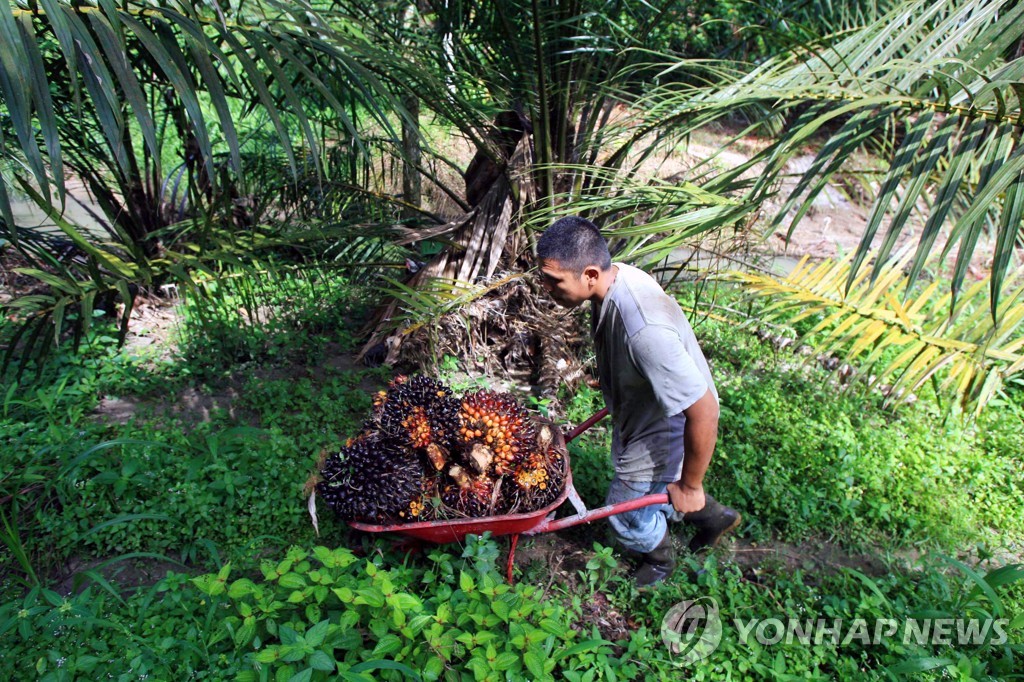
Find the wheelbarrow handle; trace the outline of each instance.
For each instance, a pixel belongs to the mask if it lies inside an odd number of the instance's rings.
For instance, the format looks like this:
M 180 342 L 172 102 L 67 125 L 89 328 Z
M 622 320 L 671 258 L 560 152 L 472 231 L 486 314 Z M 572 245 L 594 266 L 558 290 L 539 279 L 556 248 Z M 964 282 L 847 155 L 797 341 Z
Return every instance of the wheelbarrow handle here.
M 568 443 L 587 430 L 592 426 L 608 415 L 608 408 L 604 407 L 578 426 L 569 432 L 564 436 L 565 442 Z
M 575 515 L 556 520 L 547 518 L 535 527 L 523 533 L 527 536 L 546 532 L 551 532 L 605 518 L 614 515 L 654 505 L 669 504 L 669 498 L 666 493 L 649 495 L 591 510 L 586 510 Z

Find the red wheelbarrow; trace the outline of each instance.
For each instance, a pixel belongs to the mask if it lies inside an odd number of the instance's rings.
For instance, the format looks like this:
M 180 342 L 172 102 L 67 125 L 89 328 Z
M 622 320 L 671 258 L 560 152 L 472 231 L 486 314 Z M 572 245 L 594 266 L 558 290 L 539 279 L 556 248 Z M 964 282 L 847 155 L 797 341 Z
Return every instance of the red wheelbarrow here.
M 655 494 L 589 511 L 573 486 L 570 468 L 567 461 L 566 473 L 563 491 L 556 500 L 544 508 L 526 513 L 457 520 L 428 521 L 389 525 L 376 525 L 357 522 L 348 522 L 351 527 L 361 531 L 375 533 L 396 533 L 424 541 L 439 544 L 461 542 L 468 534 L 481 534 L 489 530 L 493 536 L 511 535 L 511 540 L 507 568 L 507 578 L 511 584 L 514 557 L 520 535 L 530 536 L 588 523 L 614 515 L 653 505 L 668 503 L 668 494 Z M 606 416 L 608 411 L 604 408 L 564 436 L 564 442 L 568 443 Z M 559 519 L 554 519 L 555 511 L 567 498 L 576 510 L 575 515 Z

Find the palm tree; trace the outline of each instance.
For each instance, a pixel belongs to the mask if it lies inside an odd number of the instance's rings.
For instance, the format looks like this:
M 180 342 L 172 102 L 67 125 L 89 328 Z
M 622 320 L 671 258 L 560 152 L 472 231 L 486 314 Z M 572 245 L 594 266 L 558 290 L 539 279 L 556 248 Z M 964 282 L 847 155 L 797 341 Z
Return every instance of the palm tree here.
M 199 268 L 211 269 L 252 249 L 251 231 L 264 217 L 251 210 L 262 201 L 245 201 L 251 174 L 265 166 L 268 157 L 280 158 L 295 183 L 309 176 L 316 190 L 339 143 L 361 149 L 355 114 L 374 118 L 389 131 L 388 93 L 351 53 L 354 43 L 335 31 L 328 42 L 316 28 L 318 16 L 308 7 L 281 8 L 268 3 L 248 3 L 231 16 L 201 3 L 133 3 L 93 6 L 49 0 L 0 6 L 0 93 L 4 114 L 0 119 L 2 179 L 0 186 L 0 235 L 28 265 L 20 272 L 40 281 L 39 291 L 9 303 L 27 321 L 10 341 L 5 363 L 17 347 L 25 358 L 46 350 L 59 335 L 74 308 L 76 338 L 88 326 L 94 307 L 111 307 L 116 296 L 124 303 L 123 334 L 137 286 L 152 286 Z M 103 233 L 90 232 L 64 218 L 68 176 L 80 178 L 96 205 L 92 212 Z M 34 201 L 56 226 L 56 233 L 18 225 L 12 210 L 12 190 Z
M 592 30 L 595 19 L 578 4 L 560 6 L 557 17 L 525 5 L 518 14 L 530 31 L 499 16 L 496 27 L 473 15 L 477 33 L 454 53 L 484 54 L 506 78 L 506 102 L 520 93 L 535 124 L 540 199 L 528 218 L 540 224 L 560 213 L 584 213 L 597 220 L 620 245 L 622 257 L 638 259 L 664 255 L 685 241 L 766 210 L 781 188 L 791 160 L 812 141 L 819 147 L 812 163 L 765 221 L 767 234 L 785 226 L 790 234 L 831 180 L 848 169 L 855 152 L 867 148 L 887 166 L 873 175 L 857 173 L 875 200 L 859 246 L 850 260 L 835 267 L 845 273 L 839 289 L 825 297 L 829 306 L 856 296 L 859 306 L 841 306 L 836 328 L 862 330 L 865 334 L 841 334 L 822 343 L 838 353 L 837 337 L 845 340 L 849 360 L 873 344 L 875 352 L 909 333 L 903 324 L 889 325 L 888 337 L 876 335 L 893 292 L 871 283 L 892 270 L 895 243 L 920 214 L 923 224 L 914 253 L 901 261 L 908 275 L 897 281 L 908 297 L 925 268 L 957 252 L 945 302 L 949 323 L 929 322 L 906 352 L 879 366 L 880 351 L 869 357 L 879 383 L 888 380 L 914 388 L 951 363 L 961 369 L 947 375 L 965 407 L 984 404 L 1008 375 L 1020 370 L 1018 285 L 1009 275 L 1022 234 L 1024 153 L 1021 149 L 1024 8 L 1019 3 L 984 0 L 951 0 L 939 3 L 913 0 L 896 4 L 880 16 L 844 14 L 845 28 L 836 35 L 798 45 L 759 65 L 689 60 L 666 61 L 659 73 L 667 82 L 632 103 L 642 119 L 630 118 L 622 128 L 588 127 L 615 102 L 631 99 L 623 92 L 652 68 L 627 41 L 614 45 L 613 9 L 601 14 L 603 32 Z M 637 164 L 712 122 L 740 117 L 750 122 L 736 139 L 754 131 L 771 136 L 771 144 L 740 166 L 720 171 L 712 158 L 691 169 L 681 184 L 637 178 Z M 967 270 L 984 230 L 994 235 L 995 248 L 987 295 L 976 286 L 959 302 Z M 750 279 L 750 284 L 793 303 L 805 303 L 814 281 L 796 282 L 793 289 Z M 500 45 L 533 44 L 534 52 L 509 63 L 477 47 L 492 44 L 496 36 Z M 919 301 L 908 309 L 939 317 L 941 307 Z M 575 59 L 587 50 L 594 54 L 592 72 Z M 649 8 L 658 18 L 674 9 L 665 5 Z M 978 321 L 979 306 L 989 311 L 988 322 Z M 1009 288 L 1011 299 L 1001 306 L 1001 295 Z
M 869 148 L 887 162 L 852 269 L 855 274 L 884 223 L 888 223 L 874 270 L 879 273 L 915 211 L 927 216 L 910 266 L 912 284 L 930 255 L 939 250 L 945 255 L 959 245 L 952 281 L 953 297 L 960 288 L 982 230 L 993 230 L 997 241 L 990 285 L 993 310 L 1020 236 L 1024 202 L 1020 196 L 1024 155 L 1020 145 L 1022 60 L 1018 52 L 1024 32 L 1024 8 L 1019 3 L 987 0 L 949 0 L 937 3 L 911 0 L 860 29 L 783 54 L 755 68 L 738 71 L 708 86 L 661 88 L 641 102 L 649 120 L 633 138 L 667 127 L 685 132 L 743 110 L 752 124 L 745 132 L 768 128 L 773 136 L 772 144 L 728 175 L 735 188 L 760 205 L 776 190 L 790 160 L 812 139 L 821 144 L 814 161 L 771 218 L 769 229 L 788 224 L 790 234 L 828 183 L 860 148 Z M 938 241 L 943 225 L 951 226 L 943 244 Z M 756 168 L 756 182 L 742 179 Z
M 694 180 L 720 183 L 721 193 L 764 207 L 783 185 L 789 161 L 813 141 L 818 148 L 812 163 L 766 218 L 767 233 L 786 226 L 790 235 L 832 178 L 847 170 L 855 151 L 867 148 L 888 166 L 873 175 L 859 173 L 874 201 L 859 246 L 848 260 L 801 270 L 786 279 L 742 276 L 755 292 L 773 295 L 772 319 L 827 311 L 819 348 L 867 363 L 863 374 L 913 390 L 945 369 L 946 383 L 968 409 L 982 406 L 1008 375 L 1022 370 L 1020 281 L 1014 269 L 1024 234 L 1024 152 L 1021 146 L 1024 7 L 1020 3 L 979 0 L 932 2 L 912 0 L 863 27 L 783 54 L 751 69 L 741 69 L 707 86 L 672 85 L 661 88 L 642 101 L 649 118 L 634 139 L 668 127 L 687 133 L 714 120 L 744 112 L 751 124 L 741 134 L 768 130 L 772 142 L 741 166 L 720 173 L 709 162 L 692 170 Z M 983 231 L 992 234 L 995 245 L 987 289 L 972 285 L 961 302 L 965 277 Z M 914 285 L 929 265 L 937 267 L 956 250 L 947 296 L 933 285 L 924 290 L 943 304 L 922 300 Z M 894 247 L 919 214 L 923 223 L 913 251 L 905 257 Z
M 380 323 L 366 345 L 367 350 L 386 336 L 400 340 L 393 332 L 402 308 L 447 310 L 447 304 L 429 291 L 452 300 L 453 292 L 479 279 L 488 280 L 501 268 L 518 269 L 529 265 L 531 244 L 528 222 L 540 223 L 568 204 L 581 211 L 579 202 L 600 197 L 607 203 L 618 197 L 633 215 L 642 213 L 675 236 L 661 243 L 662 250 L 694 233 L 692 209 L 700 209 L 701 229 L 709 230 L 735 222 L 752 207 L 720 198 L 713 183 L 701 188 L 683 182 L 660 194 L 648 192 L 633 177 L 642 163 L 674 139 L 670 133 L 639 144 L 623 135 L 631 124 L 620 116 L 622 103 L 636 97 L 657 29 L 682 19 L 689 8 L 672 0 L 647 3 L 574 1 L 553 5 L 534 2 L 464 3 L 438 0 L 419 4 L 430 30 L 407 31 L 390 40 L 412 45 L 400 62 L 384 62 L 376 68 L 393 86 L 472 141 L 477 154 L 465 172 L 464 212 L 439 225 L 407 227 L 402 233 L 403 242 L 441 238 L 447 245 L 408 281 L 394 284 L 397 297 L 379 313 Z M 356 6 L 337 10 L 348 20 L 370 21 Z M 650 237 L 621 233 L 635 250 Z M 604 210 L 595 204 L 590 208 L 596 217 Z
M 403 241 L 432 238 L 447 245 L 405 292 L 444 291 L 431 277 L 450 283 L 484 278 L 530 254 L 529 223 L 542 224 L 562 212 L 584 213 L 602 224 L 627 259 L 656 258 L 690 239 L 750 220 L 776 192 L 791 157 L 812 139 L 821 142 L 818 155 L 768 224 L 794 226 L 855 150 L 868 146 L 889 164 L 879 178 L 873 211 L 846 281 L 852 284 L 883 226 L 886 234 L 872 268 L 880 274 L 910 216 L 920 210 L 928 217 L 908 268 L 912 285 L 932 253 L 958 247 L 951 300 L 955 300 L 980 234 L 987 228 L 998 236 L 988 302 L 993 317 L 1020 232 L 1024 159 L 1020 147 L 1021 5 L 993 0 L 907 1 L 856 29 L 857 12 L 843 14 L 844 31 L 820 41 L 807 41 L 756 66 L 725 60 L 672 60 L 659 64 L 647 40 L 687 9 L 678 3 L 559 3 L 557 7 L 513 0 L 479 6 L 454 2 L 396 3 L 384 21 L 358 4 L 248 4 L 231 16 L 190 4 L 89 7 L 52 1 L 0 7 L 0 93 L 8 114 L 0 122 L 4 182 L 0 184 L 3 236 L 28 259 L 47 292 L 15 303 L 35 321 L 18 334 L 24 346 L 38 347 L 58 333 L 68 306 L 80 305 L 84 322 L 98 297 L 116 292 L 128 303 L 134 284 L 235 259 L 251 246 L 235 240 L 234 222 L 246 173 L 262 153 L 251 144 L 266 129 L 292 178 L 308 178 L 312 192 L 379 190 L 329 164 L 341 138 L 351 150 L 363 150 L 357 118 L 376 119 L 395 155 L 436 183 L 421 154 L 448 163 L 416 137 L 419 109 L 471 139 L 494 181 L 475 188 L 472 203 L 461 188 L 442 187 L 466 212 L 452 220 L 405 221 Z M 715 120 L 742 117 L 774 142 L 742 166 L 721 170 L 709 159 L 673 182 L 650 181 L 639 168 Z M 67 263 L 53 257 L 34 234 L 16 226 L 9 207 L 11 186 L 44 205 L 82 256 Z M 60 218 L 67 169 L 84 177 L 98 199 L 111 240 L 94 240 Z M 177 182 L 187 210 L 167 211 L 166 200 Z M 239 130 L 259 116 L 261 125 Z

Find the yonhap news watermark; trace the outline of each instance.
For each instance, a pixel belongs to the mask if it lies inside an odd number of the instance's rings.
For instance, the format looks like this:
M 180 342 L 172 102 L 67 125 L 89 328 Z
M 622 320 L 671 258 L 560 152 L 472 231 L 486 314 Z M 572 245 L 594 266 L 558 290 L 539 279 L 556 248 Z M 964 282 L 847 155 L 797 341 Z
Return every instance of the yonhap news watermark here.
M 732 626 L 740 642 L 768 647 L 775 645 L 833 645 L 840 648 L 855 646 L 871 646 L 898 641 L 905 645 L 962 647 L 1005 644 L 1010 620 L 1006 618 L 955 618 L 939 617 L 894 619 L 890 618 L 865 619 L 861 618 L 785 617 L 749 618 L 737 617 L 727 622 L 722 620 L 716 600 L 708 596 L 682 602 L 672 606 L 663 619 L 661 629 L 663 641 L 677 662 L 685 664 L 697 662 L 711 655 L 717 648 L 727 627 Z
M 748 619 L 736 618 L 732 621 L 744 643 L 755 641 L 765 647 L 779 643 L 804 645 L 830 643 L 843 647 L 854 645 L 877 645 L 896 638 L 904 644 L 958 646 L 990 644 L 1000 645 L 1007 641 L 1006 629 L 1010 619 L 956 619 L 952 618 L 862 619 L 819 618 L 815 619 L 783 618 Z

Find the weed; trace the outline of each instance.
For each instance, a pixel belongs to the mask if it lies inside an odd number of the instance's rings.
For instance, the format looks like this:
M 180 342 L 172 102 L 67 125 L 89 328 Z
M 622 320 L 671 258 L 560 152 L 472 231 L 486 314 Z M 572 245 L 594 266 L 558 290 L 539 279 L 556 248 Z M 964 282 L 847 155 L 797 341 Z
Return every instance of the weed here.
M 708 490 L 745 513 L 741 534 L 756 542 L 828 537 L 839 544 L 882 552 L 915 548 L 978 552 L 985 565 L 936 557 L 874 577 L 848 570 L 808 572 L 764 565 L 754 568 L 684 555 L 674 577 L 649 594 L 636 593 L 611 548 L 599 544 L 605 525 L 564 532 L 584 559 L 564 575 L 533 565 L 510 587 L 496 573 L 502 550 L 493 538 L 469 538 L 457 556 L 447 546 L 408 558 L 381 542 L 364 542 L 365 557 L 345 547 L 353 542 L 336 524 L 322 522 L 319 548 L 304 514 L 303 484 L 319 453 L 357 431 L 375 387 L 390 378 L 387 370 L 297 372 L 287 367 L 317 365 L 330 344 L 354 347 L 347 315 L 356 309 L 352 289 L 326 276 L 312 285 L 320 300 L 310 308 L 293 305 L 306 285 L 250 287 L 268 307 L 289 308 L 286 315 L 238 312 L 242 286 L 206 310 L 211 338 L 189 317 L 184 356 L 162 363 L 117 352 L 111 331 L 98 323 L 80 353 L 56 352 L 34 383 L 26 377 L 5 387 L 0 415 L 2 598 L 0 602 L 0 678 L 61 680 L 97 676 L 281 678 L 420 679 L 674 679 L 682 673 L 697 679 L 866 679 L 889 671 L 999 680 L 1017 670 L 1024 598 L 1019 568 L 992 560 L 1023 539 L 1021 392 L 1011 381 L 999 403 L 972 425 L 942 420 L 928 397 L 896 414 L 880 409 L 878 399 L 841 391 L 829 374 L 763 343 L 743 330 L 708 318 L 697 329 L 716 375 L 722 408 L 718 450 L 709 473 Z M 734 627 L 736 618 L 911 618 L 922 613 L 1006 616 L 1009 642 L 958 650 L 940 645 L 759 643 Z M 142 414 L 125 426 L 110 426 L 89 417 L 102 393 L 165 396 L 179 387 L 216 382 L 225 373 L 241 374 L 234 416 L 220 411 L 198 425 Z M 673 604 L 704 595 L 716 599 L 727 624 L 719 650 L 696 668 L 681 669 L 662 642 L 659 623 Z M 601 506 L 611 476 L 609 424 L 604 421 L 569 444 L 575 485 L 589 506 Z M 212 572 L 201 577 L 175 573 L 135 593 L 121 593 L 109 570 L 134 559 L 155 557 Z M 628 631 L 612 644 L 581 614 L 599 592 L 627 617 Z M 599 390 L 584 385 L 558 402 L 566 422 L 580 423 L 603 406 Z M 70 561 L 99 564 L 70 581 L 78 591 L 64 595 L 52 589 Z M 463 378 L 464 389 L 491 385 L 485 377 Z M 232 364 L 240 348 L 247 364 Z

